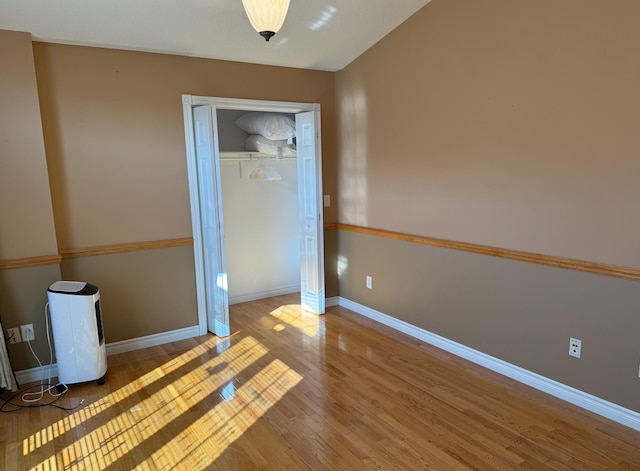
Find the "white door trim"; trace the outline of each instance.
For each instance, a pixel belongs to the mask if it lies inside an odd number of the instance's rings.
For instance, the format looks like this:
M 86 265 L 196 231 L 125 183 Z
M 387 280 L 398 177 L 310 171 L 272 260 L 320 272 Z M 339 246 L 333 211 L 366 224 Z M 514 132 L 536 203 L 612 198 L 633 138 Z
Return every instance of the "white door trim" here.
M 192 230 L 194 242 L 194 255 L 199 334 L 203 335 L 207 333 L 207 321 L 205 287 L 204 257 L 200 205 L 198 190 L 198 184 L 195 147 L 193 137 L 193 122 L 192 107 L 202 105 L 210 105 L 218 109 L 232 109 L 252 111 L 278 112 L 285 113 L 298 113 L 308 111 L 314 111 L 320 114 L 320 105 L 316 103 L 306 103 L 271 101 L 246 99 L 222 98 L 199 96 L 184 94 L 182 97 L 189 190 L 191 210 Z M 322 189 L 320 188 L 317 195 L 318 201 L 322 201 Z M 322 232 L 324 227 L 319 227 L 317 231 Z M 219 159 L 219 155 L 216 151 L 215 159 Z M 324 276 L 321 281 L 324 286 Z M 324 257 L 324 253 L 319 256 Z

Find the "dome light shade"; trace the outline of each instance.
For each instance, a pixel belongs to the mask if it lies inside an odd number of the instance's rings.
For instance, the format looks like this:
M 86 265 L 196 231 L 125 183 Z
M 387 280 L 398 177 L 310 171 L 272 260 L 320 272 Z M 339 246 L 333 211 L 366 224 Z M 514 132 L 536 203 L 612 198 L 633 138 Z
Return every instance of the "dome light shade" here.
M 283 24 L 287 13 L 290 1 L 288 0 L 243 0 L 243 5 L 250 22 L 254 29 L 267 41 L 279 31 Z

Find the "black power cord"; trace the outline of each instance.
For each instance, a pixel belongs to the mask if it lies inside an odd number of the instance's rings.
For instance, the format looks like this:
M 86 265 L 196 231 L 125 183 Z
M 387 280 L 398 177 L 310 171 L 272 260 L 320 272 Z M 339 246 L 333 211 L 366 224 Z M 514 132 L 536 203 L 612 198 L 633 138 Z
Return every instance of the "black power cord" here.
M 55 396 L 52 401 L 45 403 L 21 404 L 17 404 L 11 401 L 32 389 L 44 387 L 56 388 L 59 392 L 64 387 L 63 385 L 49 384 L 46 383 L 42 385 L 39 384 L 29 387 L 22 391 L 15 393 L 7 399 L 3 398 L 0 398 L 3 402 L 0 408 L 0 412 L 5 413 L 11 413 L 26 409 L 33 408 L 46 407 L 48 406 L 57 408 L 69 412 L 76 410 L 84 403 L 84 399 L 81 399 L 79 403 L 75 406 L 70 408 L 60 406 L 55 404 L 63 395 Z M 8 405 L 13 406 L 13 409 L 5 409 Z

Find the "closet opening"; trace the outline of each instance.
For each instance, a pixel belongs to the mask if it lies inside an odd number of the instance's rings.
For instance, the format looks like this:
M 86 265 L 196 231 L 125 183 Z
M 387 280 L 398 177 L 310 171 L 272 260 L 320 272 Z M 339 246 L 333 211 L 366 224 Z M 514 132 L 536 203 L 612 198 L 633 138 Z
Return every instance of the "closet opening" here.
M 183 107 L 190 194 L 199 325 L 201 334 L 210 331 L 219 336 L 229 335 L 228 305 L 300 290 L 303 309 L 319 314 L 324 314 L 324 259 L 320 123 L 320 105 L 313 104 L 202 97 L 183 95 Z M 272 118 L 285 119 L 294 125 L 284 126 L 289 135 L 273 149 L 274 139 L 264 140 L 255 134 L 253 128 L 246 129 L 239 126 L 240 118 L 257 114 L 271 122 Z
M 269 139 L 259 134 L 251 134 L 235 124 L 242 118 L 256 116 L 253 111 L 221 109 L 217 111 L 217 122 L 219 134 L 220 166 L 227 269 L 227 281 L 229 304 L 233 304 L 300 291 L 300 259 L 298 227 L 298 184 L 297 161 L 294 137 L 288 145 L 288 139 Z M 259 115 L 267 121 L 272 115 L 274 121 L 286 118 L 287 129 L 292 126 L 295 132 L 295 114 L 266 113 Z

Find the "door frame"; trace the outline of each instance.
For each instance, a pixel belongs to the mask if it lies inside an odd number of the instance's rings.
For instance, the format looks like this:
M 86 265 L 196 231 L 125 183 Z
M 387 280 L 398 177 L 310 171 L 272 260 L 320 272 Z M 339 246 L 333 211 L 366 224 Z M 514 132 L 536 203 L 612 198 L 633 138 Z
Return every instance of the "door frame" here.
M 188 177 L 193 239 L 194 239 L 194 256 L 199 335 L 204 335 L 208 331 L 205 287 L 206 279 L 204 267 L 204 256 L 200 204 L 194 135 L 194 128 L 192 108 L 196 106 L 210 105 L 217 109 L 288 113 L 293 114 L 302 112 L 313 111 L 320 117 L 320 103 L 306 103 L 211 97 L 183 94 L 182 97 Z M 318 240 L 321 241 L 319 254 L 321 293 L 324 293 L 324 265 L 323 200 L 321 180 L 321 154 L 315 156 L 318 170 L 318 181 L 315 198 L 318 203 L 319 215 L 319 222 L 317 232 Z M 218 168 L 220 160 L 219 148 L 215 147 L 213 151 L 213 158 Z M 316 133 L 318 139 L 320 139 L 320 123 L 318 118 Z M 222 210 L 222 200 L 219 200 L 219 209 Z M 221 244 L 224 250 L 225 245 L 222 239 Z

